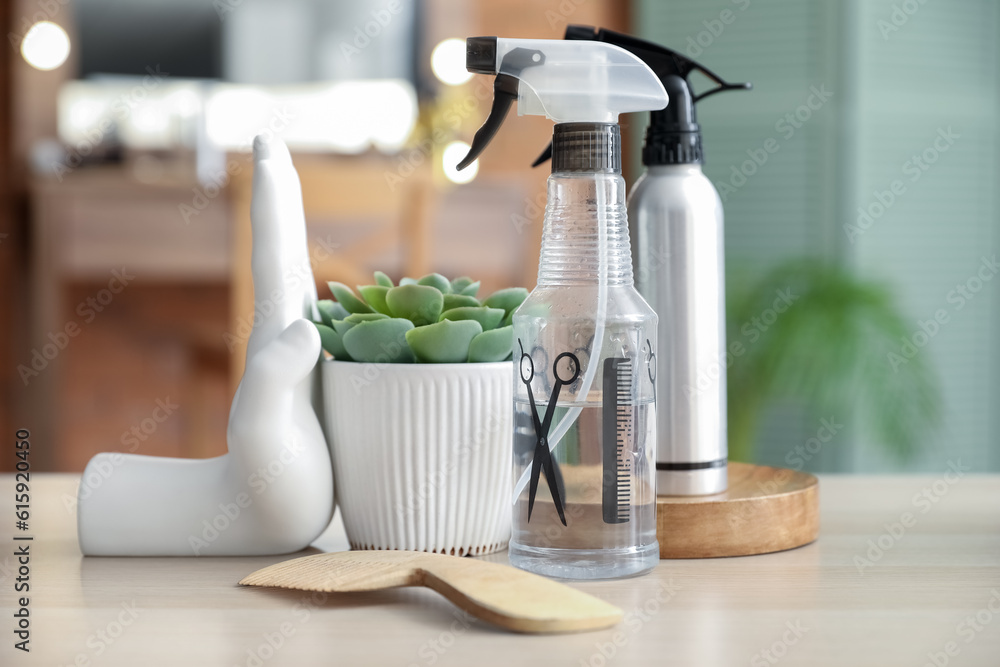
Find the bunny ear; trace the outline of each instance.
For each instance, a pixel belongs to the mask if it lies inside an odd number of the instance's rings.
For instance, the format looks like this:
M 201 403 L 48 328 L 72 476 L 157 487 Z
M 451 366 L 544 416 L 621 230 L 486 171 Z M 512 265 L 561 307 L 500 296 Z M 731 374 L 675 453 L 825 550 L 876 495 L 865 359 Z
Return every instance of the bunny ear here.
M 267 159 L 271 159 L 279 163 L 290 166 L 292 165 L 291 156 L 286 144 L 281 139 L 265 139 L 262 134 L 255 139 L 255 147 L 258 139 L 266 146 L 269 152 Z
M 281 139 L 266 139 L 261 135 L 254 140 L 255 150 L 259 140 L 262 149 L 267 152 L 259 160 L 266 160 L 273 166 L 275 175 L 288 201 L 288 212 L 291 217 L 282 222 L 292 228 L 290 233 L 301 236 L 303 244 L 302 250 L 305 251 L 305 226 L 302 199 L 301 183 L 293 164 L 289 149 Z
M 315 366 L 320 354 L 321 345 L 318 330 L 306 319 L 297 319 L 255 355 L 247 359 L 247 366 L 233 402 L 229 422 L 252 432 L 265 432 L 268 424 L 290 423 L 288 419 L 282 421 L 278 416 L 281 411 L 290 409 L 295 388 Z
M 253 141 L 253 155 L 255 162 L 262 160 L 269 159 L 270 155 L 270 141 L 263 135 L 256 135 Z
M 315 283 L 309 259 L 300 183 L 287 148 L 280 140 L 267 140 L 261 135 L 254 140 L 254 172 L 251 204 L 252 250 L 251 265 L 253 276 L 255 306 L 253 316 L 254 325 L 247 351 L 248 360 L 271 342 L 296 319 L 310 316 L 316 297 Z

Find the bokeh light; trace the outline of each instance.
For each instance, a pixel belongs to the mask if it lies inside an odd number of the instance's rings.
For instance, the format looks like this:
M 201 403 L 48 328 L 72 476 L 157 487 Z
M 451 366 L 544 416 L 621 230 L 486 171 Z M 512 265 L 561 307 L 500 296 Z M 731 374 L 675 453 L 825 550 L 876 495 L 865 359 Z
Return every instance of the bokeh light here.
M 466 68 L 466 44 L 464 40 L 456 38 L 450 38 L 442 41 L 432 50 L 431 63 L 432 71 L 439 80 L 448 85 L 460 85 L 468 81 L 472 75 Z
M 477 160 L 473 161 L 469 166 L 459 172 L 457 165 L 468 153 L 470 149 L 470 145 L 462 141 L 455 141 L 448 144 L 445 148 L 442 154 L 442 165 L 443 171 L 446 177 L 450 181 L 457 184 L 463 184 L 471 181 L 477 176 L 479 164 Z
M 57 68 L 65 62 L 70 52 L 70 40 L 68 35 L 62 27 L 50 21 L 40 21 L 32 26 L 26 34 L 21 44 L 21 53 L 27 63 L 39 70 L 51 70 Z

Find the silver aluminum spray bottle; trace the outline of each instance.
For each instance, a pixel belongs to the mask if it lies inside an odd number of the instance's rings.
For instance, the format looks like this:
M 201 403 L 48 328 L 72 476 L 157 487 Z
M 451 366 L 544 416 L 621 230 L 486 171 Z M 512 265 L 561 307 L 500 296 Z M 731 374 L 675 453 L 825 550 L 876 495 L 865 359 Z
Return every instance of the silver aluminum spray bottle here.
M 659 316 L 657 351 L 657 495 L 700 495 L 720 493 L 727 489 L 727 419 L 723 208 L 717 191 L 701 170 L 702 152 L 701 132 L 695 116 L 695 103 L 719 91 L 751 89 L 748 83 L 729 84 L 706 68 L 684 56 L 659 45 L 611 31 L 583 26 L 568 26 L 566 39 L 594 40 L 614 44 L 638 56 L 651 67 L 663 83 L 670 100 L 666 108 L 651 113 L 642 156 L 646 170 L 634 185 L 628 200 L 628 215 L 636 230 L 636 286 Z M 717 86 L 696 95 L 687 79 L 695 70 L 713 81 Z

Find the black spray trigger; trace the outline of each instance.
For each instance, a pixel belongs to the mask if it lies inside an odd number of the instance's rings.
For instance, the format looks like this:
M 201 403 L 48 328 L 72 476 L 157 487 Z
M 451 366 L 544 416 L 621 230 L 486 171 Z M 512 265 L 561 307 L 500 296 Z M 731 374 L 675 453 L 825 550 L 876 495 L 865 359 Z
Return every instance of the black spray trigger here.
M 496 76 L 494 83 L 494 98 L 488 118 L 476 133 L 468 153 L 457 166 L 458 171 L 466 168 L 479 157 L 495 136 L 506 117 L 512 105 L 518 98 L 519 75 L 524 68 L 544 65 L 545 59 L 543 52 L 530 49 L 516 48 L 505 55 L 498 69 L 502 72 Z M 488 39 L 493 39 L 492 45 L 495 50 L 496 38 L 473 38 L 467 41 L 467 70 L 480 73 L 486 72 L 479 63 L 485 58 L 479 51 L 483 45 L 489 46 Z
M 499 74 L 494 81 L 494 98 L 490 113 L 487 119 L 475 134 L 472 144 L 468 153 L 457 166 L 458 171 L 464 169 L 477 159 L 490 143 L 504 121 L 511 106 L 517 100 L 518 92 L 518 81 L 515 77 L 505 74 Z
M 694 97 L 694 101 L 698 102 L 709 96 L 719 92 L 722 92 L 732 90 L 752 90 L 752 83 L 748 82 L 740 83 L 729 83 L 723 82 L 717 87 L 704 92 Z

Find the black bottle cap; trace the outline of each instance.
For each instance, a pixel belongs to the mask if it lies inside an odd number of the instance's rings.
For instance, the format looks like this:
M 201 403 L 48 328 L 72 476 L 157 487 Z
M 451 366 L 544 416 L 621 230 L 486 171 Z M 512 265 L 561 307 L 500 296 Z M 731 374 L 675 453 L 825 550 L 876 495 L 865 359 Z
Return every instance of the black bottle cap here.
M 582 122 L 557 123 L 554 127 L 552 146 L 552 172 L 576 172 L 621 174 L 621 140 L 620 129 L 617 123 Z
M 687 164 L 699 164 L 703 162 L 701 131 L 696 119 L 694 104 L 690 88 L 684 79 L 676 75 L 668 75 L 661 78 L 670 100 L 666 109 L 652 112 L 646 132 L 642 153 L 642 161 L 644 165 Z

